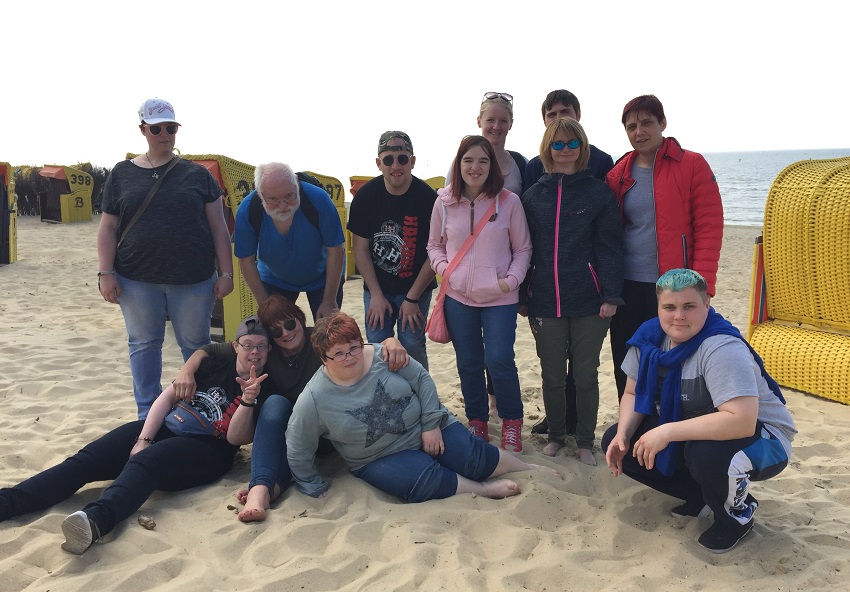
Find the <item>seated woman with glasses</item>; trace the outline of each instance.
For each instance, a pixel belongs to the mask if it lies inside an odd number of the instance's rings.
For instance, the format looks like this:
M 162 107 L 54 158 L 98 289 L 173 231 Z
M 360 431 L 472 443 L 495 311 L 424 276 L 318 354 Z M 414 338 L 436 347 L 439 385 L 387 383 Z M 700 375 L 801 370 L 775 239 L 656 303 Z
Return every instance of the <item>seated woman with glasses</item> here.
M 24 514 L 48 508 L 68 498 L 85 485 L 97 481 L 114 480 L 95 501 L 66 517 L 61 527 L 66 539 L 61 548 L 80 555 L 122 521 L 136 512 L 154 491 L 178 491 L 210 483 L 222 477 L 231 467 L 239 445 L 250 443 L 253 433 L 246 419 L 258 398 L 269 394 L 263 371 L 269 346 L 268 335 L 256 317 L 249 317 L 238 328 L 235 340 L 226 346 L 236 355 L 223 356 L 212 354 L 203 361 L 194 376 L 199 392 L 193 391 L 191 410 L 178 407 L 180 400 L 171 384 L 155 400 L 145 420 L 138 420 L 120 426 L 82 448 L 79 452 L 60 463 L 12 487 L 0 489 L 0 521 L 8 520 Z M 183 421 L 173 421 L 174 416 L 183 412 Z M 193 421 L 192 414 L 201 418 Z
M 543 450 L 544 455 L 555 456 L 565 445 L 567 430 L 565 415 L 566 401 L 564 387 L 568 357 L 576 386 L 576 439 L 580 462 L 591 465 L 597 464 L 592 454 L 599 401 L 598 369 L 601 348 L 617 306 L 622 304 L 623 264 L 622 228 L 613 194 L 603 181 L 594 178 L 588 167 L 590 153 L 588 140 L 581 125 L 573 118 L 560 118 L 547 125 L 540 147 L 540 158 L 547 173 L 523 195 L 523 202 L 532 242 L 531 268 L 528 273 L 529 280 L 521 293 L 525 299 L 519 313 L 528 316 L 540 360 L 543 396 L 548 426 L 548 443 Z
M 311 380 L 297 401 L 287 429 L 287 443 L 289 463 L 298 488 L 304 493 L 316 497 L 324 496 L 329 486 L 316 469 L 315 458 L 320 438 L 327 438 L 344 459 L 353 474 L 381 490 L 410 502 L 445 498 L 460 493 L 473 493 L 492 498 L 503 498 L 520 493 L 520 487 L 511 480 L 490 480 L 505 473 L 528 470 L 551 470 L 527 463 L 471 435 L 439 401 L 434 383 L 426 370 L 414 359 L 404 368 L 392 373 L 383 359 L 381 345 L 365 345 L 358 324 L 343 312 L 318 320 L 312 336 L 313 345 L 324 366 Z
M 307 327 L 305 314 L 299 307 L 281 295 L 273 294 L 259 308 L 258 317 L 268 330 L 272 340 L 266 368 L 268 375 L 264 392 L 257 400 L 252 414 L 243 417 L 254 435 L 251 457 L 251 477 L 248 488 L 237 491 L 237 499 L 246 506 L 238 515 L 239 520 L 246 522 L 264 520 L 272 502 L 289 486 L 291 476 L 286 453 L 287 447 L 286 426 L 295 403 L 307 383 L 322 365 L 321 360 L 309 343 L 313 328 Z M 193 354 L 178 374 L 173 383 L 176 394 L 189 399 L 195 391 L 194 376 L 197 366 L 209 355 L 234 355 L 228 344 L 210 344 Z M 408 364 L 408 354 L 395 337 L 384 341 L 382 353 L 391 371 Z M 322 450 L 331 451 L 329 444 Z

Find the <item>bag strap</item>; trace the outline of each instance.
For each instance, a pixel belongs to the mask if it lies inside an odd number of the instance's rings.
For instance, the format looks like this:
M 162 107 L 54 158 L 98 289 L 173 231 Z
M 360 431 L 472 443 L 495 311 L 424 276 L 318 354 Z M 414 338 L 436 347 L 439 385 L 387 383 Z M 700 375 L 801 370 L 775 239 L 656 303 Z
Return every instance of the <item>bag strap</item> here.
M 509 192 L 503 189 L 485 213 L 479 220 L 474 229 L 473 234 L 466 239 L 442 275 L 440 286 L 441 293 L 445 291 L 446 280 L 458 265 L 487 223 L 496 211 L 496 204 L 497 198 L 500 204 L 505 200 Z
M 180 159 L 180 155 L 174 155 L 165 171 L 158 178 L 150 190 L 143 202 L 122 232 L 117 244 L 116 249 L 120 246 L 126 237 L 129 231 L 135 224 L 144 212 L 150 203 L 152 199 L 161 185 L 165 177 L 174 167 Z

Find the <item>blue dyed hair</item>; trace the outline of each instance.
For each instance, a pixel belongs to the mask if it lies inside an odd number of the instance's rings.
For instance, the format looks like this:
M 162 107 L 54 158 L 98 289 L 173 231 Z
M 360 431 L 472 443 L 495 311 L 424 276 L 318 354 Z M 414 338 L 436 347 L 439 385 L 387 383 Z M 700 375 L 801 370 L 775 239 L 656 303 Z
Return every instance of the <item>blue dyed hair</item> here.
M 669 290 L 673 292 L 678 292 L 690 288 L 696 289 L 700 294 L 704 302 L 707 302 L 708 297 L 706 280 L 697 272 L 692 270 L 679 268 L 670 270 L 663 274 L 656 282 L 656 295 L 659 296 L 665 290 Z

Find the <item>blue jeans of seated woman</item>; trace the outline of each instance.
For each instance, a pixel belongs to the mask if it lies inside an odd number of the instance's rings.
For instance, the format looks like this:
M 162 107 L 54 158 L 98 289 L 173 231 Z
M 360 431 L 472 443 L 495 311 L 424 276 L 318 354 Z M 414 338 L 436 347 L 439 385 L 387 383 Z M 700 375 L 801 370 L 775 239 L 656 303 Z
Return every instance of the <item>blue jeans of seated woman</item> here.
M 279 485 L 281 493 L 285 490 L 291 480 L 292 475 L 288 464 L 285 433 L 294 405 L 284 396 L 274 394 L 268 397 L 264 402 L 259 412 L 259 416 L 256 423 L 251 459 L 251 480 L 249 484 L 249 488 L 259 484 L 268 487 L 269 494 L 273 497 L 275 484 Z
M 445 300 L 445 316 L 456 354 L 457 365 L 467 418 L 487 421 L 489 417 L 489 407 L 484 368 L 488 368 L 491 375 L 499 416 L 503 419 L 523 419 L 523 409 L 517 369 L 515 362 L 514 346 L 516 333 L 517 304 L 477 307 L 465 305 L 447 296 Z
M 454 422 L 442 430 L 445 453 L 433 457 L 421 450 L 406 450 L 380 458 L 352 471 L 354 475 L 381 490 L 410 502 L 422 502 L 432 499 L 442 499 L 456 495 L 459 475 L 480 482 L 490 477 L 498 465 L 500 454 L 497 448 L 472 435 L 460 422 Z
M 128 334 L 129 359 L 139 419 L 145 419 L 155 398 L 161 393 L 162 349 L 166 325 L 166 317 L 170 318 L 184 361 L 196 350 L 210 343 L 210 324 L 215 299 L 213 287 L 218 275 L 214 274 L 207 280 L 189 285 L 157 284 L 140 282 L 116 275 L 121 291 L 119 302 Z

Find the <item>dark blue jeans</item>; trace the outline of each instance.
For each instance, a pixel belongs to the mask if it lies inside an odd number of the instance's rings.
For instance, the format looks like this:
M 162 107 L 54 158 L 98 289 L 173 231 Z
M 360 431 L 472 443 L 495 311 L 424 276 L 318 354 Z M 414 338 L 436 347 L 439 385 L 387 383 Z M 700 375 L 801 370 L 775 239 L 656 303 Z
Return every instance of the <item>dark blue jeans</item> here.
M 503 419 L 523 419 L 523 409 L 518 374 L 515 362 L 514 346 L 516 333 L 517 304 L 478 307 L 465 305 L 447 296 L 445 300 L 445 316 L 456 354 L 457 365 L 467 418 L 487 421 L 489 417 L 488 397 L 484 369 L 486 365 L 491 375 L 499 416 Z
M 231 466 L 238 447 L 210 437 L 177 437 L 163 426 L 156 437 L 157 441 L 132 457 L 128 456 L 143 426 L 144 421 L 135 421 L 121 426 L 104 435 L 61 463 L 38 474 L 13 487 L 0 489 L 0 521 L 47 508 L 66 499 L 88 483 L 99 481 L 115 480 L 103 492 L 98 500 L 82 508 L 94 522 L 102 535 L 107 534 L 121 521 L 133 514 L 155 490 L 178 491 L 213 482 L 225 474 Z
M 286 290 L 269 283 L 263 282 L 263 286 L 269 295 L 278 294 L 282 296 L 291 302 L 295 304 L 301 292 Z M 324 294 L 324 287 L 319 289 L 306 292 L 312 315 L 315 323 L 318 308 L 321 304 Z M 343 287 L 344 281 L 341 279 L 336 298 L 337 307 L 341 309 L 343 294 Z
M 292 403 L 283 396 L 275 394 L 268 397 L 263 403 L 256 423 L 251 460 L 251 479 L 249 487 L 256 485 L 265 485 L 273 497 L 275 484 L 279 485 L 282 493 L 290 482 L 292 477 L 287 458 L 285 433 L 293 408 Z
M 351 472 L 357 477 L 386 492 L 410 502 L 421 502 L 433 499 L 443 499 L 457 494 L 458 475 L 480 482 L 490 477 L 498 465 L 500 453 L 496 447 L 476 438 L 459 422 L 454 422 L 442 430 L 445 453 L 433 457 L 421 450 L 407 450 L 380 458 Z

